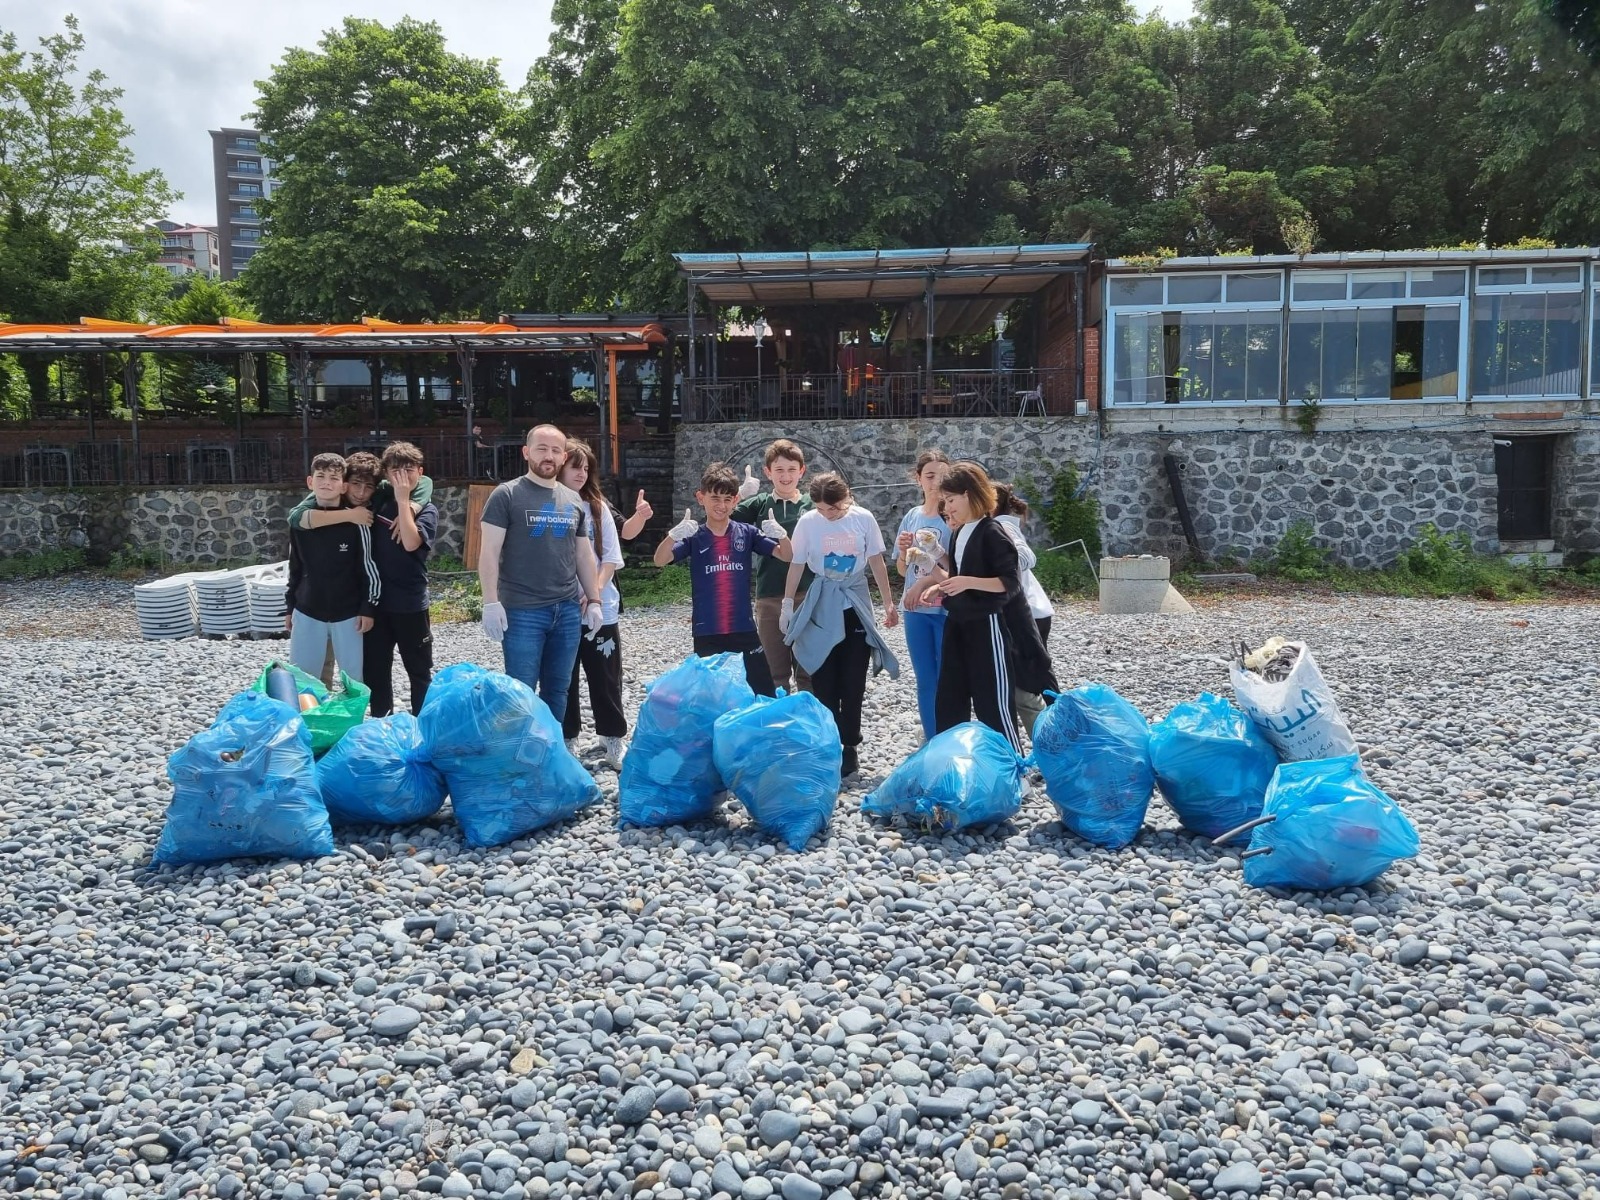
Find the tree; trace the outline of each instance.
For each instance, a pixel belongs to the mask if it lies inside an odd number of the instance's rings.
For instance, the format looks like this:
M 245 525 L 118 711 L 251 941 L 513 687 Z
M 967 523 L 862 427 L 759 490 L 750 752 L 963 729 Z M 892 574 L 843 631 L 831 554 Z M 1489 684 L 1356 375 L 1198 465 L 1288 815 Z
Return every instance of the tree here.
M 256 319 L 258 314 L 245 296 L 239 281 L 218 281 L 198 274 L 174 282 L 170 295 L 160 314 L 162 323 L 173 325 L 218 325 L 223 318 Z M 176 397 L 178 407 L 199 407 L 199 399 L 205 384 L 234 389 L 233 360 L 228 356 L 196 355 L 191 353 L 173 356 L 162 365 L 163 402 Z
M 778 6 L 743 0 L 707 5 L 680 0 L 557 0 L 551 50 L 530 72 L 523 144 L 536 169 L 519 211 L 534 236 L 513 280 L 512 300 L 537 307 L 655 306 L 682 303 L 670 254 L 689 249 L 747 250 L 920 244 L 943 240 L 972 227 L 959 204 L 962 169 L 949 153 L 968 105 L 983 92 L 999 29 L 990 0 L 871 0 L 846 7 L 831 0 L 801 0 Z
M 266 236 L 244 275 L 246 290 L 270 320 L 348 321 L 367 315 L 410 321 L 481 316 L 492 307 L 517 237 L 508 215 L 517 169 L 508 139 L 513 106 L 495 63 L 450 53 L 438 25 L 404 18 L 393 26 L 348 17 L 340 29 L 325 32 L 317 50 L 291 49 L 258 88 L 256 119 L 275 163 L 276 189 L 262 204 Z
M 1587 55 L 1592 63 L 1600 66 L 1600 4 L 1593 0 L 1546 0 L 1546 8 L 1562 27 L 1566 29 L 1581 51 Z
M 1306 162 L 1319 163 L 1327 150 L 1328 108 L 1315 77 L 1315 64 L 1270 0 L 1202 0 L 1197 18 L 1180 26 L 1153 19 L 1138 21 L 1123 0 L 1089 0 L 1042 11 L 1008 68 L 1006 85 L 997 97 L 971 112 L 965 133 L 995 216 L 990 234 L 1098 242 L 1114 253 L 1150 252 L 1165 246 L 1189 253 L 1282 248 L 1281 225 L 1306 213 L 1290 186 Z
M 39 51 L 22 52 L 12 34 L 0 32 L 0 318 L 21 322 L 70 323 L 86 315 L 128 319 L 142 317 L 154 307 L 167 284 L 166 274 L 154 264 L 154 247 L 145 224 L 162 215 L 175 197 L 158 171 L 135 171 L 128 143 L 133 133 L 116 104 L 122 93 L 95 70 L 75 83 L 84 42 L 74 18 L 67 16 L 63 32 L 41 38 Z M 22 359 L 35 412 L 48 402 L 48 360 L 31 354 Z

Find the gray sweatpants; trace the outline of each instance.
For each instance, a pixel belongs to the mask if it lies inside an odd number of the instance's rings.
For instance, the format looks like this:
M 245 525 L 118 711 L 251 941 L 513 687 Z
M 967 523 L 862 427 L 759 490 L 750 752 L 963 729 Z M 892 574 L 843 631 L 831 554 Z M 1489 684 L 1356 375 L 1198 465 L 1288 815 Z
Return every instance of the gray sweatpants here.
M 299 669 L 313 676 L 321 675 L 327 649 L 330 644 L 339 668 L 354 680 L 363 682 L 363 635 L 357 631 L 355 617 L 337 622 L 321 622 L 295 610 L 290 632 L 290 661 Z

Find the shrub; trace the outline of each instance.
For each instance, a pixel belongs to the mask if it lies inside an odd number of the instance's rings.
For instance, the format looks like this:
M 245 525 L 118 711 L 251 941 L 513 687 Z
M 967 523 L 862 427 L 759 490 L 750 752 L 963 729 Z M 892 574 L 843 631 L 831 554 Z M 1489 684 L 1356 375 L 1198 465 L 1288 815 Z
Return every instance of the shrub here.
M 1099 530 L 1100 507 L 1097 499 L 1086 491 L 1081 497 L 1076 466 L 1068 462 L 1058 470 L 1051 483 L 1049 497 L 1045 498 L 1032 478 L 1027 476 L 1018 482 L 1018 489 L 1033 507 L 1048 532 L 1050 546 L 1062 545 L 1081 540 L 1091 559 L 1098 559 L 1103 551 Z
M 1097 590 L 1095 578 L 1083 556 L 1074 549 L 1073 553 L 1044 551 L 1038 555 L 1033 574 L 1046 593 L 1053 598 L 1069 595 L 1094 595 Z
M 79 548 L 61 547 L 48 550 L 26 553 L 0 558 L 0 579 L 34 579 L 47 578 L 83 569 L 87 564 L 87 558 L 84 550 Z
M 1291 524 L 1277 544 L 1267 569 L 1272 574 L 1296 581 L 1312 581 L 1326 578 L 1329 574 L 1328 551 L 1314 544 L 1314 528 L 1309 521 L 1300 520 Z

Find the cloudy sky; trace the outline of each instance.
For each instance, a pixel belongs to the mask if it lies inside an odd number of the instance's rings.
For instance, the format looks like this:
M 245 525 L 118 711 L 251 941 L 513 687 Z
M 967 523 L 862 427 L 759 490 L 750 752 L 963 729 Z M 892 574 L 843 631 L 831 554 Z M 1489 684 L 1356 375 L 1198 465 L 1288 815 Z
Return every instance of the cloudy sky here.
M 324 0 L 273 0 L 265 4 L 225 4 L 210 0 L 9 0 L 0 9 L 0 28 L 17 35 L 21 48 L 34 48 L 40 35 L 60 31 L 62 14 L 76 13 L 86 44 L 82 65 L 103 70 L 113 84 L 124 89 L 122 109 L 135 130 L 134 149 L 140 167 L 159 167 L 182 196 L 171 215 L 174 219 L 209 224 L 215 221 L 209 129 L 243 124 L 255 97 L 254 81 L 265 78 L 288 46 L 311 46 L 346 13 L 390 23 L 405 15 L 440 23 L 452 49 L 479 58 L 498 58 L 502 74 L 513 87 L 521 85 L 531 64 L 544 51 L 549 31 L 550 0 L 348 0 L 335 6 Z M 1134 0 L 1139 11 L 1161 10 L 1168 18 L 1189 16 L 1191 0 Z

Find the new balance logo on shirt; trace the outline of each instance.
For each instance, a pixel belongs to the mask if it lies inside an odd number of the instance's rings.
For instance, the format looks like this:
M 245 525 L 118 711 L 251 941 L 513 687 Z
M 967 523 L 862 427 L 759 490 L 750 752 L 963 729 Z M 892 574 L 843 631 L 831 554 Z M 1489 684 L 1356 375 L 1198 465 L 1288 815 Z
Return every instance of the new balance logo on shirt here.
M 562 539 L 572 536 L 579 522 L 579 514 L 574 506 L 550 502 L 537 509 L 525 509 L 524 514 L 530 537 L 537 538 L 547 534 L 555 538 Z

